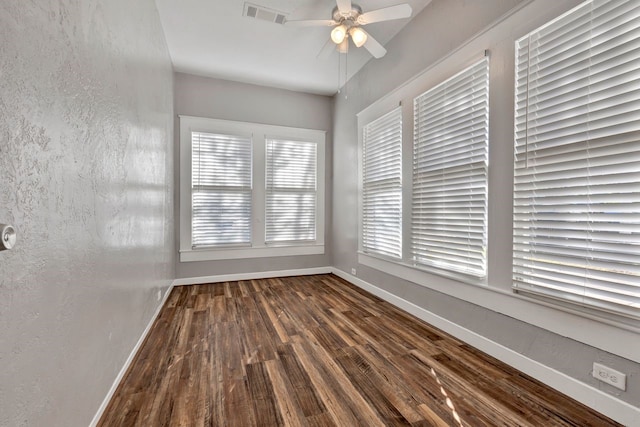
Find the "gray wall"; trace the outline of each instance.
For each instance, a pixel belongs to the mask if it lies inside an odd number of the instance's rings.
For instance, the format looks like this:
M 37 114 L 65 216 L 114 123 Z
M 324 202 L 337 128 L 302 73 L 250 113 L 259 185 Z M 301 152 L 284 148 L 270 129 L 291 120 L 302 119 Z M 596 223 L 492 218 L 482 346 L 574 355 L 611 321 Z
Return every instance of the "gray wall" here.
M 565 0 L 556 2 L 508 0 L 498 1 L 434 0 L 387 45 L 388 53 L 384 58 L 370 62 L 347 83 L 348 98 L 337 94 L 334 101 L 333 226 L 333 266 L 347 273 L 356 267 L 358 277 L 401 298 L 543 364 L 637 406 L 640 400 L 640 354 L 637 334 L 582 317 L 552 309 L 513 296 L 510 289 L 512 179 L 513 157 L 513 100 L 514 40 L 579 3 L 575 0 Z M 445 58 L 453 58 L 457 49 L 466 54 L 464 46 L 473 45 L 473 40 L 481 40 L 468 49 L 478 55 L 485 49 L 491 49 L 490 109 L 489 236 L 488 287 L 470 285 L 425 272 L 415 272 L 411 281 L 401 279 L 382 271 L 359 264 L 357 226 L 358 179 L 357 170 L 358 142 L 356 114 L 422 72 Z M 591 378 L 592 364 L 595 360 L 627 373 L 628 387 L 625 393 Z M 499 28 L 498 22 L 517 22 L 521 22 L 508 30 L 488 30 Z
M 325 254 L 317 255 L 214 261 L 184 262 L 176 261 L 176 274 L 178 278 L 187 278 L 226 274 L 271 271 L 329 266 L 331 261 L 330 247 L 331 211 L 331 173 L 332 145 L 331 141 L 332 119 L 332 98 L 328 97 L 209 78 L 180 73 L 174 73 L 175 91 L 175 115 L 183 115 L 293 127 L 323 130 L 327 131 L 326 150 L 325 209 Z M 176 116 L 175 128 L 176 184 L 175 200 L 179 200 L 178 150 L 179 146 L 179 122 Z M 180 208 L 176 205 L 175 216 L 178 222 Z M 176 227 L 176 241 L 179 242 L 179 227 Z
M 170 61 L 154 0 L 61 0 L 57 1 L 2 1 L 0 10 L 0 222 L 13 223 L 19 235 L 15 250 L 0 252 L 0 426 L 88 426 L 158 305 L 158 293 L 166 290 L 174 276 L 173 206 L 172 73 Z

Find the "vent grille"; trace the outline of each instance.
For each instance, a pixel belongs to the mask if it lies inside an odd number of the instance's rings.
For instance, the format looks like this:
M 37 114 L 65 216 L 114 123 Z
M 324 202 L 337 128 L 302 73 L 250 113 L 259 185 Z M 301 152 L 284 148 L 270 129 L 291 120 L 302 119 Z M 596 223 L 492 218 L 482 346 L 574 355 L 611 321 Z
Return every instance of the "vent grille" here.
M 276 11 L 265 7 L 249 3 L 245 3 L 244 7 L 244 11 L 243 15 L 248 17 L 257 19 L 278 24 L 283 24 L 286 19 L 286 15 L 281 12 Z

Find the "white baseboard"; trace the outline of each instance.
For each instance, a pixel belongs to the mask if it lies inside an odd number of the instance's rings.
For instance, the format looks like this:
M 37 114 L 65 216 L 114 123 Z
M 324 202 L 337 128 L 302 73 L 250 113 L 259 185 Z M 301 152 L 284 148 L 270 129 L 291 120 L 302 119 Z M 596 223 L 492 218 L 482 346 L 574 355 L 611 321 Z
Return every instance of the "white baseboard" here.
M 175 279 L 173 282 L 173 286 L 209 283 L 216 283 L 230 281 L 262 279 L 280 277 L 297 276 L 321 274 L 327 274 L 333 271 L 332 267 L 315 267 L 313 268 L 296 269 L 288 270 L 272 271 L 245 273 L 228 274 Z
M 173 288 L 173 284 L 171 284 L 167 290 L 166 290 L 162 299 L 134 347 L 130 353 L 124 364 L 114 381 L 111 387 L 90 424 L 89 427 L 96 427 L 119 385 L 147 336 L 165 304 Z
M 565 374 L 520 354 L 491 340 L 424 309 L 410 302 L 341 270 L 333 268 L 331 272 L 366 291 L 377 296 L 394 305 L 486 353 L 582 403 L 626 426 L 640 426 L 640 409 L 575 379 Z

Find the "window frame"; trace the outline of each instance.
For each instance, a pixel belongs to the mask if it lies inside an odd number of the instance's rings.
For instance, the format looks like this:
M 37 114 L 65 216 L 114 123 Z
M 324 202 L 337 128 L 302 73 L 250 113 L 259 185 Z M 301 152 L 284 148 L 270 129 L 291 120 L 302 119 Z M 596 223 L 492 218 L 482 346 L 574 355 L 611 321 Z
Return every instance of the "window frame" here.
M 179 147 L 180 151 L 179 164 L 179 261 L 184 262 L 306 255 L 325 254 L 325 172 L 326 131 L 235 121 L 179 115 Z M 235 135 L 252 135 L 252 212 L 251 216 L 252 232 L 251 246 L 227 246 L 200 248 L 192 248 L 192 169 L 192 145 L 191 132 L 219 133 Z M 317 189 L 315 241 L 303 242 L 266 243 L 265 227 L 266 213 L 266 139 L 294 140 L 317 143 L 316 176 Z
M 622 286 L 599 287 L 598 282 L 618 283 L 613 277 L 622 275 L 608 264 L 599 274 L 592 273 L 599 268 L 586 268 L 593 263 L 606 262 L 605 257 L 592 256 L 600 252 L 629 255 L 634 254 L 626 252 L 616 252 L 611 249 L 614 245 L 619 245 L 614 249 L 618 251 L 626 244 L 621 237 L 615 241 L 610 238 L 619 228 L 612 226 L 598 227 L 598 220 L 589 220 L 589 225 L 596 223 L 596 227 L 588 227 L 587 237 L 576 237 L 580 230 L 570 230 L 568 224 L 577 221 L 574 216 L 599 216 L 598 209 L 602 209 L 607 203 L 597 201 L 591 202 L 591 181 L 609 181 L 617 173 L 609 172 L 593 175 L 589 172 L 583 176 L 576 172 L 572 172 L 568 180 L 580 182 L 582 187 L 587 187 L 587 194 L 579 192 L 571 194 L 576 200 L 580 197 L 580 202 L 558 201 L 552 202 L 551 199 L 568 198 L 566 194 L 555 191 L 554 196 L 539 197 L 534 193 L 554 190 L 546 186 L 549 180 L 549 171 L 536 171 L 536 161 L 541 159 L 536 154 L 538 143 L 544 145 L 545 141 L 538 142 L 536 137 L 532 137 L 533 141 L 529 142 L 529 122 L 535 123 L 538 115 L 544 115 L 546 126 L 552 125 L 551 130 L 566 129 L 561 126 L 566 119 L 559 113 L 554 121 L 547 122 L 554 114 L 545 115 L 546 111 L 533 108 L 529 111 L 531 105 L 529 93 L 529 75 L 550 71 L 544 68 L 531 72 L 531 61 L 539 57 L 531 55 L 532 42 L 536 43 L 536 49 L 551 50 L 558 48 L 545 44 L 538 46 L 537 37 L 544 38 L 544 33 L 550 28 L 554 31 L 558 31 L 557 23 L 563 22 L 567 19 L 574 20 L 593 15 L 594 1 L 585 1 L 554 19 L 541 25 L 515 40 L 514 47 L 515 64 L 514 99 L 514 179 L 513 190 L 512 291 L 516 294 L 540 303 L 563 309 L 572 310 L 620 325 L 636 325 L 640 317 L 638 302 L 623 304 L 617 294 Z M 572 149 L 570 162 L 582 161 L 586 164 L 597 163 L 601 160 L 596 156 L 589 155 L 589 151 L 598 152 L 598 141 L 601 137 L 570 142 L 565 141 L 583 132 L 574 132 L 554 139 L 562 142 L 553 144 L 553 149 L 560 150 L 560 159 L 545 163 L 540 168 L 548 168 L 553 172 L 558 171 L 558 160 L 570 161 L 568 156 L 561 153 L 573 144 L 584 144 L 585 148 L 578 150 Z M 588 83 L 579 87 L 588 93 L 588 101 L 571 107 L 586 111 L 587 120 L 572 126 L 582 125 L 591 131 L 589 124 L 593 122 L 589 117 L 592 91 L 591 83 L 592 71 L 590 62 L 585 71 Z M 577 207 L 571 213 L 575 218 L 557 220 L 559 224 L 547 225 L 557 221 L 550 218 L 539 219 L 538 214 L 543 208 L 553 211 L 558 208 L 561 212 L 573 204 Z M 579 285 L 571 282 L 564 284 L 565 277 L 572 275 L 576 283 L 581 280 L 592 281 L 597 284 L 582 284 L 584 290 L 581 296 L 578 292 Z M 554 270 L 552 266 L 557 263 L 564 266 L 567 258 L 576 259 L 575 264 L 567 268 Z M 529 174 L 537 176 L 534 181 L 518 183 L 518 175 Z M 607 245 L 607 249 L 597 249 L 599 235 L 604 232 L 608 233 L 607 240 L 599 240 Z M 590 272 L 581 275 L 566 273 L 568 269 L 579 270 L 584 268 Z M 624 128 L 624 132 L 604 136 L 609 142 L 630 130 Z M 582 258 L 574 254 L 567 254 L 572 250 L 577 251 L 585 249 L 586 255 Z M 589 39 L 587 49 L 578 51 L 575 55 L 591 51 L 593 39 Z M 598 67 L 605 63 L 619 63 L 616 56 L 599 63 Z M 525 84 L 519 83 L 519 69 L 524 70 Z M 531 197 L 515 196 L 519 193 L 533 192 Z M 584 247 L 577 247 L 576 243 L 581 239 L 585 240 Z M 539 248 L 542 259 L 536 260 L 534 255 Z M 615 109 L 616 105 L 624 105 L 624 101 L 619 104 L 608 105 L 607 109 Z M 517 58 L 526 57 L 524 65 L 520 65 Z M 607 52 L 613 52 L 622 45 L 607 49 Z M 560 92 L 559 96 L 563 95 L 564 86 L 557 86 Z M 615 297 L 601 296 L 606 292 L 613 293 Z M 613 162 L 605 164 L 608 168 L 619 164 Z M 607 3 L 607 7 L 617 8 L 621 6 Z M 626 143 L 617 142 L 612 144 L 619 147 Z M 596 290 L 590 295 L 588 291 L 591 286 Z M 520 86 L 524 86 L 524 93 L 519 92 Z M 525 161 L 518 159 L 524 153 Z M 528 185 L 532 185 L 530 190 L 523 189 Z M 592 29 L 581 31 L 587 34 Z M 538 240 L 549 240 L 543 244 Z M 624 263 L 619 262 L 613 266 L 619 266 Z M 590 17 L 587 25 L 592 26 Z M 518 126 L 524 123 L 524 130 Z M 591 242 L 597 242 L 592 249 Z M 526 226 L 516 224 L 526 222 Z M 563 246 L 558 243 L 564 239 Z M 562 68 L 558 72 L 567 72 Z M 537 131 L 537 125 L 531 128 Z M 577 290 L 570 293 L 572 287 Z M 639 265 L 634 265 L 636 272 Z M 555 237 L 563 232 L 563 236 Z M 557 128 L 552 126 L 559 123 Z M 533 119 L 528 118 L 531 113 Z M 553 251 L 554 246 L 559 249 Z M 531 274 L 527 275 L 527 268 Z M 554 282 L 562 284 L 556 286 Z M 606 116 L 610 119 L 615 116 Z M 612 224 L 619 223 L 614 220 Z M 525 112 L 519 113 L 524 108 Z M 561 264 L 558 259 L 563 259 Z

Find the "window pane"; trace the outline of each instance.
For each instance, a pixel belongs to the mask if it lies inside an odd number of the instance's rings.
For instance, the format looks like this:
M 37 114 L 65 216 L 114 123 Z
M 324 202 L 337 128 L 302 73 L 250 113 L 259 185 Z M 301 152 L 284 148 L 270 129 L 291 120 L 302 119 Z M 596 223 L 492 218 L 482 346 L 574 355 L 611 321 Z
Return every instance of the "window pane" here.
M 363 130 L 362 189 L 362 234 L 361 238 L 362 250 L 366 253 L 382 255 L 398 258 L 402 257 L 402 165 L 401 161 L 402 143 L 402 120 L 401 107 L 398 108 L 364 126 Z
M 192 197 L 193 206 L 192 217 L 192 235 L 193 247 L 202 247 L 232 244 L 251 243 L 251 191 L 242 192 L 230 191 L 201 190 L 193 192 Z
M 434 267 L 480 277 L 486 275 L 487 196 L 488 129 L 488 58 L 479 62 L 414 99 L 414 127 L 412 219 L 411 244 L 412 259 L 415 264 Z
M 251 170 L 252 162 L 251 158 L 252 152 L 250 138 L 228 135 L 197 132 L 192 132 L 192 248 L 237 244 L 251 244 L 251 189 L 252 175 Z
M 267 178 L 266 211 L 266 243 L 287 242 L 311 242 L 316 240 L 317 168 L 317 144 L 313 142 L 293 141 L 267 139 L 267 164 L 266 168 Z

